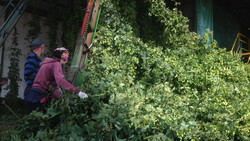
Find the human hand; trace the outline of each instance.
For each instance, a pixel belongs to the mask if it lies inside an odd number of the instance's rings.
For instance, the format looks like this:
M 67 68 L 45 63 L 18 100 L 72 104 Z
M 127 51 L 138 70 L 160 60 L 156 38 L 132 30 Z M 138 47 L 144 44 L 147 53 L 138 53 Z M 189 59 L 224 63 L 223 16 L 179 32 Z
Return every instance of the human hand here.
M 78 95 L 81 99 L 88 98 L 88 95 L 85 93 L 81 91 L 78 93 Z

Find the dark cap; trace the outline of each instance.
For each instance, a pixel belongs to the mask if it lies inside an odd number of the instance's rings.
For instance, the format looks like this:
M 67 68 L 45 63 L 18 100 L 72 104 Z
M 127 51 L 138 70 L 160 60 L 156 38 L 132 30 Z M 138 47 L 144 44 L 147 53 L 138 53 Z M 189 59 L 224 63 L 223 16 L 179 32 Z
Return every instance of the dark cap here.
M 39 48 L 43 43 L 44 45 L 44 42 L 38 39 L 37 39 L 33 41 L 30 46 L 32 49 Z

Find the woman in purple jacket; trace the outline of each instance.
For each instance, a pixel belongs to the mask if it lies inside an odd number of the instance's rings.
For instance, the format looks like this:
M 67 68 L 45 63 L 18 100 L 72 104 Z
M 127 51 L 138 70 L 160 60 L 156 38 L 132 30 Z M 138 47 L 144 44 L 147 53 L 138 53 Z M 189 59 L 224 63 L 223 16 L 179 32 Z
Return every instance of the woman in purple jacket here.
M 66 81 L 62 71 L 62 65 L 67 63 L 68 57 L 68 50 L 63 47 L 59 47 L 61 48 L 56 48 L 54 51 L 54 57 L 52 58 L 45 58 L 43 62 L 40 63 L 40 68 L 38 72 L 34 81 L 31 89 L 25 97 L 25 99 L 28 103 L 27 111 L 29 115 L 29 113 L 38 108 L 41 109 L 42 106 L 47 96 L 49 89 L 50 85 L 52 85 L 55 89 L 57 88 L 61 88 L 69 92 L 75 92 L 79 97 L 83 99 L 88 97 L 87 93 L 82 92 L 67 81 Z M 60 95 L 56 97 L 59 99 Z

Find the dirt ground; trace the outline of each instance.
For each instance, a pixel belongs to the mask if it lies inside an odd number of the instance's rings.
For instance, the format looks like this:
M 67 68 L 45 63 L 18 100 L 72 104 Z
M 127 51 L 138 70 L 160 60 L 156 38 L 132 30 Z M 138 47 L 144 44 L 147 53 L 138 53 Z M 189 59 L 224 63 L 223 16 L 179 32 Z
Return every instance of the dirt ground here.
M 15 104 L 7 104 L 6 102 L 6 105 L 1 102 L 0 105 L 0 132 L 3 132 L 11 129 L 17 125 L 18 125 L 18 121 L 19 119 L 17 118 L 23 117 L 25 114 L 25 104 L 24 106 L 23 102 L 19 102 Z M 13 113 L 14 111 L 15 115 Z M 19 117 L 16 117 L 17 116 Z

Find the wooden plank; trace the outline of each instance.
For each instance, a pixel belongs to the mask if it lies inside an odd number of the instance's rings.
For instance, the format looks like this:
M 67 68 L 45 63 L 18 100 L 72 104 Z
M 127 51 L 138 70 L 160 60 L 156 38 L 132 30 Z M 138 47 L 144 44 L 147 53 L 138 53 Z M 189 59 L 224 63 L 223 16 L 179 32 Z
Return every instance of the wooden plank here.
M 96 18 L 98 13 L 100 2 L 100 0 L 96 0 L 95 3 L 94 8 L 92 13 L 91 22 L 90 20 L 91 25 L 90 23 L 92 29 L 96 28 L 95 27 L 96 19 L 98 18 Z
M 91 43 L 92 40 L 93 32 L 89 32 L 87 35 L 87 37 L 85 42 L 88 46 L 89 47 Z

